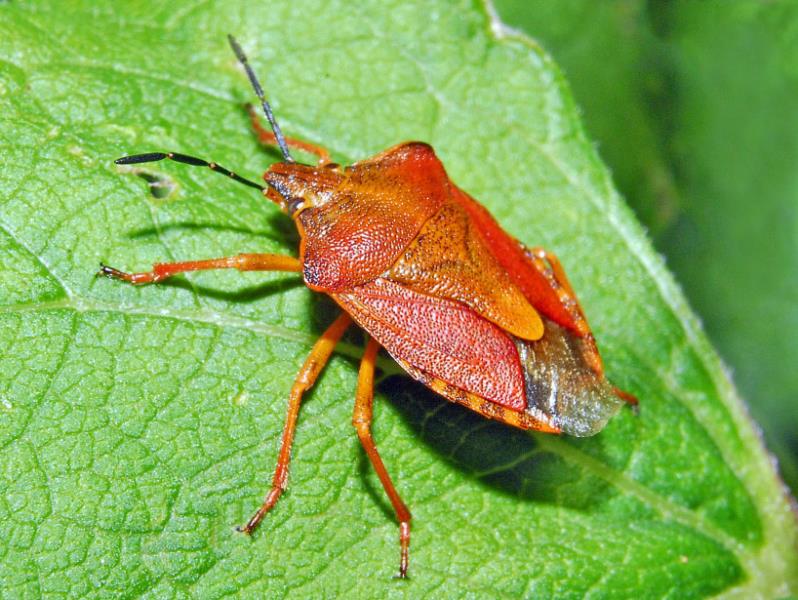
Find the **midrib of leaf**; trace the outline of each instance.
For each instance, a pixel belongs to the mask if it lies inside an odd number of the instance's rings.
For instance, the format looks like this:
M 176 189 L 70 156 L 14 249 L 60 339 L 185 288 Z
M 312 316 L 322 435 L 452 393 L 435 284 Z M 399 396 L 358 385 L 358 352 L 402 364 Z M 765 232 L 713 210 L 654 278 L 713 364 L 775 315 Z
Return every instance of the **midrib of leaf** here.
M 14 241 L 15 243 L 38 263 L 61 289 L 62 293 L 69 297 L 71 296 L 70 291 L 64 282 L 56 275 L 51 267 L 46 262 L 43 258 L 31 250 L 29 246 L 24 243 L 20 238 L 13 233 L 6 223 L 0 220 L 0 229 Z
M 726 549 L 742 558 L 751 553 L 744 545 L 695 513 L 665 498 L 621 472 L 613 469 L 556 436 L 537 434 L 536 438 L 541 448 L 557 454 L 570 461 L 577 464 L 615 486 L 618 490 L 631 494 L 658 512 L 663 518 L 672 520 L 698 531 L 723 545 Z
M 222 328 L 241 329 L 269 337 L 290 341 L 311 347 L 318 337 L 298 330 L 280 326 L 271 325 L 243 317 L 199 307 L 195 309 L 175 309 L 164 306 L 159 308 L 138 306 L 131 304 L 112 304 L 74 296 L 62 299 L 48 302 L 22 303 L 0 307 L 0 314 L 29 312 L 34 311 L 43 312 L 61 310 L 70 310 L 79 313 L 98 312 L 118 314 L 127 316 L 170 319 L 194 324 L 209 325 Z M 336 353 L 358 360 L 362 353 L 362 348 L 343 341 L 336 346 Z M 390 360 L 379 358 L 380 368 L 389 374 L 402 373 L 398 366 Z
M 752 452 L 749 456 L 755 466 L 739 465 L 730 446 L 709 417 L 701 418 L 700 405 L 682 404 L 707 431 L 726 463 L 738 479 L 744 481 L 747 489 L 763 492 L 752 495 L 765 529 L 765 541 L 759 550 L 748 548 L 708 523 L 700 528 L 737 555 L 749 576 L 743 585 L 726 591 L 724 595 L 730 597 L 749 597 L 754 591 L 788 594 L 790 589 L 770 590 L 774 576 L 790 576 L 784 557 L 794 556 L 796 542 L 794 518 L 786 501 L 787 491 L 772 475 L 767 481 L 761 474 L 773 474 L 772 465 L 734 387 L 726 376 L 717 355 L 700 332 L 700 327 L 678 287 L 655 254 L 645 251 L 640 242 L 644 237 L 638 226 L 633 226 L 630 219 L 619 216 L 618 207 L 624 204 L 613 186 L 608 172 L 595 155 L 591 156 L 596 172 L 600 174 L 608 201 L 604 202 L 594 188 L 569 169 L 549 151 L 546 145 L 526 136 L 526 141 L 533 146 L 576 188 L 581 190 L 589 201 L 604 214 L 632 255 L 649 275 L 665 305 L 680 325 L 687 343 L 710 378 L 717 397 L 733 420 L 741 440 Z M 586 467 L 621 489 L 625 489 L 645 502 L 650 494 L 652 502 L 661 497 L 560 440 L 538 435 L 538 442 L 554 451 L 579 461 Z M 502 24 L 489 0 L 482 0 L 486 15 L 491 21 L 491 31 L 498 42 L 505 38 L 517 40 L 531 49 L 554 71 L 558 68 L 531 38 Z M 665 500 L 663 508 L 667 506 L 677 520 L 687 519 L 699 525 L 692 513 Z M 679 399 L 683 398 L 684 390 L 669 379 L 663 382 Z M 792 535 L 783 536 L 782 522 Z M 780 565 L 774 573 L 773 565 Z M 609 477 L 614 472 L 618 477 Z

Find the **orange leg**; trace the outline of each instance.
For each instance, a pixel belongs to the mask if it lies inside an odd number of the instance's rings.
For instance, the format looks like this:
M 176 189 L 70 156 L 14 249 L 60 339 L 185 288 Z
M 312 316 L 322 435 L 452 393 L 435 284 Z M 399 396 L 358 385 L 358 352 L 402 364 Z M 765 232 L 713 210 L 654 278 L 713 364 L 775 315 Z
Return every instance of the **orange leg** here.
M 570 311 L 579 335 L 585 338 L 592 335 L 577 298 L 556 255 L 540 247 L 534 247 L 526 251 L 531 263 L 550 283 L 558 294 L 559 299 L 563 306 Z M 603 370 L 598 352 L 593 348 L 590 359 L 593 363 L 593 367 L 599 374 Z
M 632 407 L 634 413 L 637 414 L 639 407 L 639 401 L 636 396 L 630 393 L 613 386 L 613 391 L 616 396 L 625 402 Z
M 286 144 L 290 147 L 298 149 L 315 155 L 319 158 L 318 165 L 324 166 L 332 162 L 328 151 L 323 147 L 292 138 L 285 137 Z M 277 145 L 277 141 L 273 132 L 264 128 L 261 124 L 258 113 L 252 105 L 248 104 L 246 106 L 251 122 L 252 127 L 261 143 L 267 145 Z
M 328 361 L 336 345 L 346 330 L 352 323 L 351 319 L 346 313 L 342 313 L 327 329 L 316 342 L 301 369 L 290 391 L 288 406 L 277 463 L 273 477 L 272 486 L 265 498 L 262 505 L 243 527 L 238 529 L 243 532 L 249 534 L 254 530 L 265 515 L 274 506 L 287 485 L 289 461 L 300 406 L 303 393 L 312 387 L 316 379 Z
M 370 337 L 361 362 L 358 378 L 358 383 L 353 414 L 353 424 L 356 428 L 359 439 L 388 496 L 400 523 L 400 548 L 401 552 L 400 561 L 399 578 L 405 578 L 407 574 L 409 551 L 411 514 L 399 495 L 394 486 L 379 454 L 371 434 L 371 425 L 373 413 L 373 379 L 376 357 L 380 345 Z
M 603 369 L 600 356 L 594 342 L 580 305 L 576 296 L 566 276 L 564 269 L 556 255 L 540 247 L 529 249 L 533 264 L 540 270 L 544 272 L 548 268 L 567 299 L 574 304 L 584 324 L 585 336 L 590 336 L 592 342 L 589 346 L 590 358 L 594 363 L 598 372 L 603 374 Z M 635 396 L 616 387 L 613 387 L 614 394 L 636 410 L 639 402 Z
M 571 299 L 578 305 L 578 301 L 562 266 L 556 255 L 540 247 L 536 247 L 529 250 L 537 266 L 538 261 L 546 261 L 553 274 L 556 281 L 564 290 Z M 581 308 L 579 310 L 581 314 Z
M 302 268 L 301 262 L 297 259 L 289 256 L 266 254 L 240 254 L 236 256 L 194 261 L 155 264 L 152 271 L 137 273 L 127 273 L 102 264 L 98 275 L 103 275 L 113 279 L 118 279 L 137 285 L 152 283 L 156 283 L 180 273 L 192 271 L 233 268 L 243 271 L 281 271 L 300 272 Z

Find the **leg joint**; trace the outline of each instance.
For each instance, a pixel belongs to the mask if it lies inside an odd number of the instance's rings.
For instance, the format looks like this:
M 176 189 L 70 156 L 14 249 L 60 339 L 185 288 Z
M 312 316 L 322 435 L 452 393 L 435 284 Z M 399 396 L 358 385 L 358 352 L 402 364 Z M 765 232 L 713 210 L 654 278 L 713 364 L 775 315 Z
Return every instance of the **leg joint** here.
M 353 419 L 352 424 L 356 430 L 358 437 L 362 440 L 371 438 L 371 433 L 370 422 L 362 417 L 356 416 Z

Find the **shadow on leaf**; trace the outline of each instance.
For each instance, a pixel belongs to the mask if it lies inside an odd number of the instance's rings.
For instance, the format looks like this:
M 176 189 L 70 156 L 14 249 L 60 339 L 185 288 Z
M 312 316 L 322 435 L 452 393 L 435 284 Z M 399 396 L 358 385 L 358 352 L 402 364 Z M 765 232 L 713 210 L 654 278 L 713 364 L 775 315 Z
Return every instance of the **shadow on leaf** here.
M 305 286 L 300 278 L 290 274 L 285 278 L 233 291 L 226 290 L 193 284 L 183 277 L 176 277 L 160 282 L 158 286 L 178 288 L 196 292 L 200 296 L 236 303 L 244 304 L 254 302 L 270 296 L 281 294 L 291 289 Z
M 591 513 L 602 503 L 615 494 L 605 479 L 586 472 L 580 465 L 573 464 L 557 454 L 541 447 L 534 434 L 488 420 L 460 406 L 443 399 L 422 385 L 407 377 L 394 376 L 386 379 L 380 387 L 422 441 L 471 478 L 489 487 L 526 501 L 549 503 Z M 379 490 L 373 490 L 381 503 L 393 514 Z M 589 443 L 601 446 L 600 435 L 591 439 Z
M 271 240 L 284 241 L 288 238 L 288 243 L 292 242 L 290 235 L 284 235 L 283 230 L 276 234 L 272 231 L 254 231 L 248 228 L 239 226 L 214 223 L 181 222 L 179 223 L 168 223 L 157 227 L 148 227 L 135 230 L 128 233 L 128 239 L 134 239 L 155 238 L 165 233 L 174 231 L 191 233 L 198 232 L 212 232 L 216 233 L 221 232 L 236 233 L 251 236 L 263 237 Z

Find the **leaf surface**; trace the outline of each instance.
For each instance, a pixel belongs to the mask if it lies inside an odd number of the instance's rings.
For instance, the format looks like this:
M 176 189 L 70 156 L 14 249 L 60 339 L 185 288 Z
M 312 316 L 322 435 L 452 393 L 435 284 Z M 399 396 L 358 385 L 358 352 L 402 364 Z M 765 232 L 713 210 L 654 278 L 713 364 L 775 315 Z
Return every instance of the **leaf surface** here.
M 354 12 L 348 3 L 270 2 L 268 8 L 175 1 L 153 5 L 75 3 L 66 15 L 58 4 L 1 4 L 0 37 L 6 41 L 0 69 L 0 141 L 4 162 L 0 191 L 0 490 L 0 575 L 10 596 L 315 597 L 353 594 L 364 597 L 628 597 L 643 589 L 652 597 L 700 597 L 718 593 L 771 597 L 796 591 L 796 523 L 755 432 L 680 293 L 618 196 L 582 127 L 564 81 L 553 61 L 528 39 L 507 35 L 479 3 L 368 2 Z M 166 285 L 136 288 L 93 277 L 99 261 L 139 271 L 158 261 L 228 255 L 243 251 L 295 253 L 297 238 L 290 222 L 257 194 L 202 169 L 167 163 L 117 169 L 111 159 L 134 152 L 173 151 L 202 156 L 254 179 L 277 155 L 257 147 L 240 106 L 252 94 L 224 39 L 235 32 L 262 78 L 286 133 L 328 146 L 337 160 L 351 163 L 408 138 L 433 143 L 454 181 L 485 203 L 513 235 L 559 254 L 593 324 L 612 381 L 641 397 L 640 416 L 624 411 L 597 437 L 582 440 L 524 433 L 482 420 L 402 377 L 386 377 L 379 389 L 374 434 L 389 470 L 414 514 L 410 581 L 392 580 L 398 558 L 397 525 L 349 424 L 361 336 L 352 333 L 302 408 L 288 492 L 251 539 L 233 531 L 258 505 L 270 479 L 289 387 L 313 340 L 333 318 L 334 307 L 285 274 L 198 273 Z M 164 184 L 165 197 L 148 186 L 153 179 Z

